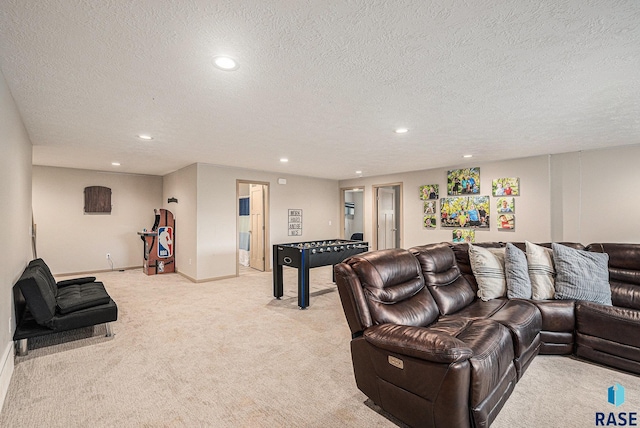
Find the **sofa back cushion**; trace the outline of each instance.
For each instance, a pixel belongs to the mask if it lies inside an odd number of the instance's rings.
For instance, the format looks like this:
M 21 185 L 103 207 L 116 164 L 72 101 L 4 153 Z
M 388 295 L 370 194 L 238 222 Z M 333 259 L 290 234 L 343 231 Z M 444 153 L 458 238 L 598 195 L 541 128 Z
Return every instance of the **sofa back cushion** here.
M 620 282 L 640 285 L 640 266 L 638 262 L 640 259 L 640 245 L 636 244 L 614 243 L 594 243 L 587 246 L 587 251 L 604 253 L 608 254 L 609 258 L 608 266 L 609 270 L 610 280 Z
M 54 317 L 56 308 L 56 298 L 51 289 L 46 274 L 40 266 L 28 266 L 25 270 L 17 283 L 21 290 L 29 310 L 38 324 L 46 326 L 49 321 Z
M 470 284 L 461 273 L 456 262 L 456 256 L 447 243 L 414 247 L 409 250 L 419 261 L 425 283 L 437 303 L 440 314 L 445 315 L 456 312 L 467 306 L 474 300 L 475 294 Z
M 399 249 L 390 249 L 366 253 L 349 258 L 343 262 L 348 264 L 357 275 L 364 292 L 373 324 L 389 323 L 414 326 L 427 326 L 438 318 L 438 308 L 430 293 L 425 287 L 419 264 L 415 257 L 407 250 Z
M 38 267 L 41 273 L 45 278 L 54 296 L 57 296 L 58 292 L 57 282 L 55 280 L 47 264 L 46 264 L 42 258 L 38 258 L 33 260 L 29 263 L 29 267 L 34 267 L 34 266 Z
M 587 250 L 593 252 L 606 253 L 610 256 L 608 265 L 612 304 L 618 306 L 636 309 L 640 309 L 640 268 L 637 261 L 640 260 L 640 245 L 636 244 L 618 243 L 592 243 L 587 246 Z

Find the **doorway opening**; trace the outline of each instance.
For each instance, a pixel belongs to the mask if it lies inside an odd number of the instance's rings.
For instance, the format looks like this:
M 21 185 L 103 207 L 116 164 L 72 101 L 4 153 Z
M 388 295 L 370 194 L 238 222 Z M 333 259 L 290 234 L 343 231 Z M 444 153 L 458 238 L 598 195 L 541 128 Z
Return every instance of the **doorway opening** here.
M 341 238 L 345 239 L 364 240 L 364 189 L 360 187 L 352 188 L 341 188 L 341 206 L 344 207 L 344 212 L 341 217 L 341 228 L 342 234 Z
M 237 180 L 237 215 L 236 276 L 258 272 L 268 271 L 270 258 L 269 245 L 269 183 L 240 180 Z
M 376 249 L 401 248 L 402 226 L 402 183 L 394 183 L 383 185 L 373 185 L 374 215 L 374 245 Z

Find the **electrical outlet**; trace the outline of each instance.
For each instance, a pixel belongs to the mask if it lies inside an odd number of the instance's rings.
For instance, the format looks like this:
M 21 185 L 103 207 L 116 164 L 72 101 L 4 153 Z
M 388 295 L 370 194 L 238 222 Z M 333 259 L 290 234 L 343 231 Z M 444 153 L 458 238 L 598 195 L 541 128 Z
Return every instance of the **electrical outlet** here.
M 110 259 L 110 253 L 106 253 L 106 259 Z

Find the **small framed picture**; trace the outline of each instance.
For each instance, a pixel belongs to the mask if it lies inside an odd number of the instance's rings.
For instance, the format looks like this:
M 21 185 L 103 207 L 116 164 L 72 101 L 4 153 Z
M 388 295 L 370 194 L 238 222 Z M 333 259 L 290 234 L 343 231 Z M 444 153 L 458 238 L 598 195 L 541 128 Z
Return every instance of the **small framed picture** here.
M 497 213 L 515 213 L 515 198 L 511 197 L 502 197 L 497 199 L 496 203 L 496 207 Z
M 515 214 L 497 214 L 497 225 L 499 231 L 515 231 Z
M 428 215 L 435 215 L 436 213 L 436 205 L 437 201 L 425 201 L 423 204 L 423 214 Z
M 471 229 L 455 229 L 452 233 L 452 242 L 455 243 L 469 242 L 474 243 L 475 241 L 475 230 Z
M 423 217 L 423 227 L 427 229 L 434 229 L 437 227 L 437 223 L 436 216 L 434 215 L 426 215 L 424 216 Z
M 519 178 L 510 177 L 512 178 L 502 178 L 494 179 L 492 183 L 492 196 L 520 196 Z
M 427 185 L 419 186 L 420 195 L 420 199 L 425 200 L 437 200 L 439 197 L 439 193 L 438 184 L 429 184 L 431 185 Z

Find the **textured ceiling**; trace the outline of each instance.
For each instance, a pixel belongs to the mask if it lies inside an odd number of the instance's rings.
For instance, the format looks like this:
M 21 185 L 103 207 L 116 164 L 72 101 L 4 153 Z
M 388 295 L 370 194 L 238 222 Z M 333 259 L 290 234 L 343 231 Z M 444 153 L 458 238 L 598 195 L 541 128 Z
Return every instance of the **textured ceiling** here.
M 553 0 L 530 2 L 519 0 L 272 0 L 2 0 L 0 7 L 0 65 L 34 145 L 34 164 L 161 175 L 197 162 L 337 179 L 352 178 L 359 169 L 366 176 L 465 164 L 462 154 L 475 155 L 471 163 L 640 143 L 640 0 Z M 239 70 L 227 73 L 213 67 L 212 56 L 230 54 L 240 62 Z M 135 138 L 140 132 L 154 135 L 150 143 Z M 409 128 L 408 134 L 396 135 L 392 129 L 401 126 Z M 291 160 L 281 165 L 281 156 Z

